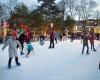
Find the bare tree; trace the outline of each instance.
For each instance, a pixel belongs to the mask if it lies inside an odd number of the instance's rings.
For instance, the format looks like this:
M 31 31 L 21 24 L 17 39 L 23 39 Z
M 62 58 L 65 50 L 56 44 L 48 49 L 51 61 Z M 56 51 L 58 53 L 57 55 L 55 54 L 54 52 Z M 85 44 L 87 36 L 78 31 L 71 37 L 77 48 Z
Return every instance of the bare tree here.
M 2 3 L 0 3 L 0 18 L 2 18 L 7 14 L 6 9 L 6 5 Z
M 89 19 L 92 15 L 93 17 L 94 10 L 97 5 L 95 1 L 91 0 L 80 0 L 76 7 L 77 12 L 80 19 L 81 18 L 82 20 L 86 20 Z
M 69 14 L 72 18 L 75 18 L 76 14 L 76 1 L 74 0 L 63 0 L 59 2 L 58 5 L 58 6 L 62 12 L 62 13 L 65 19 Z
M 18 5 L 18 0 L 8 0 L 8 3 L 6 5 L 7 8 L 10 15 L 11 15 L 14 9 L 14 7 Z
M 7 15 L 6 9 L 6 5 L 2 3 L 0 3 L 0 32 L 1 34 L 2 25 L 1 25 L 3 20 Z

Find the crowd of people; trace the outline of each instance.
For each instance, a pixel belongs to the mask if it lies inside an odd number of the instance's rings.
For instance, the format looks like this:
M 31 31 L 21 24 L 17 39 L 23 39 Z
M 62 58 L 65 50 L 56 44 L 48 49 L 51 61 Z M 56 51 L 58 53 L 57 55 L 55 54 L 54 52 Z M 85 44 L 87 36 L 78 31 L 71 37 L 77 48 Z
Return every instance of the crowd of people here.
M 9 57 L 8 64 L 8 68 L 11 68 L 11 63 L 13 56 L 15 59 L 16 65 L 20 66 L 21 65 L 19 61 L 18 60 L 17 49 L 20 48 L 21 50 L 20 55 L 23 55 L 24 54 L 23 50 L 25 46 L 24 47 L 24 43 L 27 43 L 27 52 L 26 57 L 28 57 L 31 51 L 34 51 L 33 47 L 31 43 L 31 41 L 32 37 L 33 39 L 32 34 L 30 29 L 28 29 L 25 31 L 23 31 L 19 33 L 15 27 L 12 32 L 10 32 L 7 34 L 8 38 L 6 39 L 2 48 L 3 51 L 8 44 L 9 46 L 8 50 L 9 52 Z M 95 44 L 94 41 L 95 39 L 99 40 L 100 38 L 99 36 L 94 34 L 94 33 L 91 32 L 87 33 L 85 32 L 81 34 L 77 34 L 71 33 L 69 37 L 64 31 L 63 33 L 55 31 L 54 29 L 51 29 L 49 33 L 49 39 L 50 43 L 48 47 L 50 49 L 55 48 L 55 44 L 57 44 L 59 39 L 59 41 L 65 41 L 69 38 L 70 38 L 70 42 L 73 42 L 74 39 L 81 39 L 81 43 L 83 43 L 82 54 L 84 53 L 85 46 L 87 49 L 86 54 L 90 54 L 89 51 L 89 43 L 90 41 L 91 47 L 90 49 L 96 52 L 96 50 L 94 44 Z M 39 43 L 40 45 L 44 45 L 46 36 L 45 37 L 42 33 L 39 37 L 40 42 Z M 88 41 L 89 39 L 89 42 Z M 99 67 L 100 69 L 100 66 Z

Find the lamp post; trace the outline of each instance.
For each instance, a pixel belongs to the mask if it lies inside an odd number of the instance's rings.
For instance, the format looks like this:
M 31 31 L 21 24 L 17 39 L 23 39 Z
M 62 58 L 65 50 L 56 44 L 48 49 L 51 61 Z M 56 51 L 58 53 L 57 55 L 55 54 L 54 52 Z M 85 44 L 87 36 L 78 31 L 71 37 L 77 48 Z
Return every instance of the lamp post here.
M 76 28 L 76 32 L 77 34 L 78 27 L 77 25 Z
M 97 25 L 97 22 L 95 20 L 94 27 L 98 26 Z
M 51 23 L 51 28 L 53 28 L 53 23 Z

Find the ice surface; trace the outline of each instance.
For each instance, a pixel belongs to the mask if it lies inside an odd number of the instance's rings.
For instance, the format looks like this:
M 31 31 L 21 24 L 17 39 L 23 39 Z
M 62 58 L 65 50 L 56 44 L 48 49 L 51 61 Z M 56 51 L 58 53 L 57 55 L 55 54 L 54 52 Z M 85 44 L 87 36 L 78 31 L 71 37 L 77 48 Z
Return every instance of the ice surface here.
M 100 57 L 100 45 L 99 47 L 100 42 L 99 41 L 95 41 L 95 46 L 97 50 L 96 52 L 89 50 L 90 54 L 88 55 L 86 55 L 86 48 L 83 55 L 81 54 L 82 48 L 82 44 L 80 40 L 76 40 L 73 42 L 71 44 L 69 40 L 65 41 L 67 42 L 58 42 L 58 44 L 55 44 L 55 48 L 53 49 L 48 49 L 49 45 L 49 44 L 48 40 L 43 46 L 39 45 L 39 42 L 33 42 L 32 44 L 34 48 L 34 50 L 35 56 L 32 52 L 28 58 L 25 57 L 25 55 L 21 56 L 19 52 L 20 52 L 18 49 L 19 60 L 21 64 L 21 66 L 19 67 L 15 65 L 15 62 L 13 58 L 12 64 L 12 68 L 10 69 L 7 68 L 8 58 L 8 46 L 2 53 L 2 45 L 0 45 L 0 80 L 100 80 L 100 70 L 98 69 L 99 65 Z

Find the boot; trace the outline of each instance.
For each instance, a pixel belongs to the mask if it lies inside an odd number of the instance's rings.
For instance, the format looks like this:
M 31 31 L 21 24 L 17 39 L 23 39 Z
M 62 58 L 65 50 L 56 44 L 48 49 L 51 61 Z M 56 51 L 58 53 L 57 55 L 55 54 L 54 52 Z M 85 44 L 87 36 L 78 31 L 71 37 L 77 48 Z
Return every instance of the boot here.
M 82 56 L 84 52 L 85 51 L 82 51 Z
M 21 55 L 25 54 L 21 51 L 20 55 Z
M 18 66 L 22 65 L 18 62 L 18 57 L 15 57 L 16 65 Z
M 84 52 L 84 51 L 83 49 L 82 52 L 82 56 Z
M 96 52 L 96 49 L 92 50 Z
M 89 51 L 88 48 L 86 53 L 88 56 L 89 52 Z
M 88 55 L 89 55 L 89 52 L 85 53 Z
M 11 64 L 12 58 L 13 57 L 9 58 L 8 65 L 9 70 L 11 68 Z

